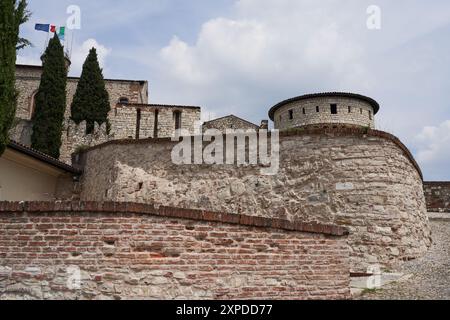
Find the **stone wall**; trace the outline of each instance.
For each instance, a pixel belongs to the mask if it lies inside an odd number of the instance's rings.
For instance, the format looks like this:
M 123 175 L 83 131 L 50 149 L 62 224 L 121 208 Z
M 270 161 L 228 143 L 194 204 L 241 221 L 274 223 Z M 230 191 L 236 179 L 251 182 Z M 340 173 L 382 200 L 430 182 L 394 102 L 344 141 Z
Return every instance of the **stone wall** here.
M 31 146 L 31 139 L 33 131 L 33 125 L 32 121 L 28 120 L 23 120 L 16 118 L 9 133 L 9 135 L 10 139 L 26 146 Z
M 156 208 L 152 206 L 127 203 L 0 203 L 0 299 L 326 299 L 350 299 L 348 252 L 345 229 L 334 226 L 310 225 L 272 219 L 258 219 L 249 217 L 171 208 Z M 78 269 L 81 282 L 69 281 L 75 279 Z
M 31 120 L 34 106 L 34 95 L 37 91 L 39 87 L 42 71 L 42 67 L 38 66 L 31 66 L 21 65 L 16 67 L 16 87 L 19 93 L 16 117 L 25 120 Z M 128 98 L 130 103 L 148 103 L 148 83 L 144 81 L 124 80 L 105 79 L 105 85 L 108 92 L 111 104 L 111 109 L 113 109 L 121 97 Z M 76 90 L 79 78 L 73 77 L 69 77 L 67 81 L 67 94 L 66 119 L 70 118 L 70 109 Z
M 225 133 L 227 129 L 238 130 L 258 130 L 260 127 L 243 119 L 239 118 L 234 115 L 229 116 L 213 120 L 203 123 L 203 131 L 210 129 L 215 129 Z
M 61 154 L 59 160 L 66 163 L 71 163 L 72 159 L 72 154 L 78 151 L 107 142 L 107 141 L 114 140 L 114 134 L 108 134 L 106 122 L 100 126 L 96 122 L 95 124 L 94 131 L 90 134 L 86 134 L 86 122 L 84 121 L 78 125 L 71 120 L 65 120 L 64 122 L 62 138 L 62 145 L 60 150 Z
M 184 129 L 193 135 L 197 125 L 201 119 L 201 111 L 200 107 L 166 105 L 148 104 L 134 104 L 122 105 L 118 104 L 111 112 L 109 117 L 111 124 L 111 131 L 114 132 L 116 139 L 132 139 L 137 137 L 137 127 L 139 127 L 139 138 L 155 138 L 155 123 L 157 126 L 157 136 L 160 138 L 167 138 L 175 135 L 175 113 L 179 112 L 181 119 L 181 125 L 180 129 Z M 157 122 L 155 118 L 157 113 Z
M 293 128 L 302 126 L 318 124 L 350 124 L 373 128 L 375 127 L 374 112 L 373 108 L 368 102 L 352 98 L 326 96 L 324 97 L 319 97 L 288 103 L 275 111 L 274 116 L 275 128 L 281 130 Z M 331 114 L 331 104 L 337 104 L 338 114 Z M 290 109 L 293 114 L 293 119 L 290 119 Z
M 387 266 L 394 266 L 404 260 L 416 258 L 426 252 L 431 242 L 420 170 L 409 151 L 399 140 L 388 133 L 360 128 L 342 128 L 326 130 L 308 129 L 281 133 L 280 170 L 277 176 L 261 176 L 259 166 L 205 165 L 174 165 L 171 160 L 171 152 L 175 143 L 167 140 L 116 141 L 94 148 L 87 152 L 81 199 L 93 201 L 128 201 L 202 209 L 256 216 L 283 218 L 293 221 L 316 221 L 348 226 L 351 232 L 349 240 L 352 248 L 352 267 L 354 271 L 365 272 L 368 265 L 378 263 Z
M 450 182 L 424 182 L 424 188 L 427 206 L 429 212 L 442 213 L 450 213 Z

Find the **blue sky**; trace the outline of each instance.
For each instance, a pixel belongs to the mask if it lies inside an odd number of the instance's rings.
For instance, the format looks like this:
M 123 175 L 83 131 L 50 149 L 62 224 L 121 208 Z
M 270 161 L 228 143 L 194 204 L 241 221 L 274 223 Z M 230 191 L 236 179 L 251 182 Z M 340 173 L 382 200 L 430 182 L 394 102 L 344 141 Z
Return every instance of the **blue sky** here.
M 381 110 L 377 117 L 378 128 L 395 134 L 411 149 L 429 180 L 450 180 L 450 14 L 450 2 L 445 0 L 424 1 L 420 0 L 320 0 L 136 0 L 127 2 L 114 0 L 80 1 L 29 0 L 29 5 L 34 17 L 23 28 L 22 32 L 35 46 L 19 52 L 19 62 L 37 64 L 46 40 L 46 33 L 33 31 L 34 23 L 51 23 L 64 26 L 68 15 L 65 11 L 69 5 L 78 5 L 81 10 L 81 30 L 75 31 L 72 52 L 72 75 L 79 75 L 84 58 L 92 45 L 98 48 L 105 77 L 149 80 L 151 102 L 202 105 L 204 120 L 233 113 L 257 123 L 266 118 L 268 109 L 280 100 L 306 93 L 326 91 L 349 91 L 369 95 L 381 103 Z M 381 30 L 368 30 L 366 23 L 369 16 L 366 11 L 369 5 L 377 5 L 381 10 Z M 66 48 L 71 43 L 72 33 L 68 31 Z

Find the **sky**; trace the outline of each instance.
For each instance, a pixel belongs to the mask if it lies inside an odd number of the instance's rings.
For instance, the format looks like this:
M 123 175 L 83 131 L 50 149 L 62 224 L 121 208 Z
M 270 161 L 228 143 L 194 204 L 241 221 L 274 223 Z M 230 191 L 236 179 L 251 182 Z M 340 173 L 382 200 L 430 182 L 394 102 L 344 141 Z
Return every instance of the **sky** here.
M 46 42 L 46 33 L 34 31 L 34 23 L 47 23 L 64 26 L 71 15 L 66 12 L 69 5 L 78 5 L 81 13 L 81 29 L 67 32 L 65 47 L 70 52 L 72 62 L 71 75 L 79 77 L 83 62 L 90 48 L 96 46 L 105 78 L 149 80 L 150 102 L 201 106 L 203 120 L 234 114 L 259 124 L 262 119 L 267 119 L 270 107 L 283 100 L 307 93 L 330 91 L 354 92 L 372 97 L 380 103 L 381 109 L 377 116 L 377 128 L 398 136 L 410 149 L 421 166 L 426 180 L 450 180 L 450 1 L 446 0 L 344 0 L 134 0 L 130 1 L 104 0 L 91 1 L 83 0 L 29 0 L 29 8 L 33 15 L 30 21 L 21 28 L 22 35 L 31 40 L 34 46 L 18 52 L 18 63 L 38 64 Z M 380 11 L 372 11 L 372 4 Z

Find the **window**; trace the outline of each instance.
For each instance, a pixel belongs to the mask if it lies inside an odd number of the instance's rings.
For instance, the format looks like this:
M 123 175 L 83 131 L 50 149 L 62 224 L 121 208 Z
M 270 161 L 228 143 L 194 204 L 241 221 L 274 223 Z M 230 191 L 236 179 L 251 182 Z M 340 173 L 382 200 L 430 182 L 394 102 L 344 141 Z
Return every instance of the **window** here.
M 294 111 L 293 110 L 289 110 L 289 119 L 292 120 L 294 119 Z
M 154 131 L 153 138 L 158 138 L 158 134 L 159 118 L 159 110 L 155 110 L 154 127 Z
M 350 105 L 348 108 L 348 113 L 352 113 L 352 108 Z
M 363 112 L 363 109 L 361 107 L 360 109 L 360 113 L 362 116 Z
M 136 127 L 136 140 L 140 139 L 140 132 L 141 116 L 141 109 L 137 109 Z
M 175 130 L 177 130 L 181 129 L 181 111 L 175 111 L 174 114 Z
M 119 98 L 119 104 L 129 104 L 129 99 L 126 97 L 123 97 Z
M 331 104 L 331 114 L 338 114 L 337 104 Z
M 319 113 L 320 111 L 320 110 L 319 106 L 316 106 L 316 112 Z
M 304 107 L 302 111 L 304 116 L 305 114 L 306 116 L 306 109 Z
M 371 110 L 370 112 L 369 110 L 369 119 L 372 120 L 373 119 L 372 114 Z

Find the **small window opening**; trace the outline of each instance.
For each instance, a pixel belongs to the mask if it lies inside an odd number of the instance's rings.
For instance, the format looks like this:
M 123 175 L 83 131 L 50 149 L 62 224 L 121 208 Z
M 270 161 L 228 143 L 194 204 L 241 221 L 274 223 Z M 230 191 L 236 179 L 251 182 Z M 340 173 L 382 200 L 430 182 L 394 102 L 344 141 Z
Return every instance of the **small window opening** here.
M 304 116 L 305 114 L 306 116 L 306 109 L 304 107 L 302 111 Z
M 129 99 L 126 97 L 121 97 L 119 100 L 119 104 L 129 104 Z
M 319 106 L 316 106 L 316 112 L 319 113 L 320 111 L 320 110 Z
M 350 105 L 348 108 L 348 113 L 352 113 L 352 108 Z
M 331 104 L 331 114 L 338 114 L 337 104 Z
M 369 110 L 369 119 L 372 120 L 373 119 L 372 114 L 371 110 L 370 112 Z
M 364 109 L 360 108 L 360 114 L 363 114 L 363 110 Z
M 294 119 L 294 111 L 293 110 L 289 110 L 289 119 L 292 120 Z
M 181 112 L 179 111 L 175 111 L 174 113 L 175 129 L 176 130 L 182 129 L 181 128 Z
M 139 140 L 140 138 L 140 134 L 141 118 L 141 109 L 137 109 L 136 126 L 136 140 Z

